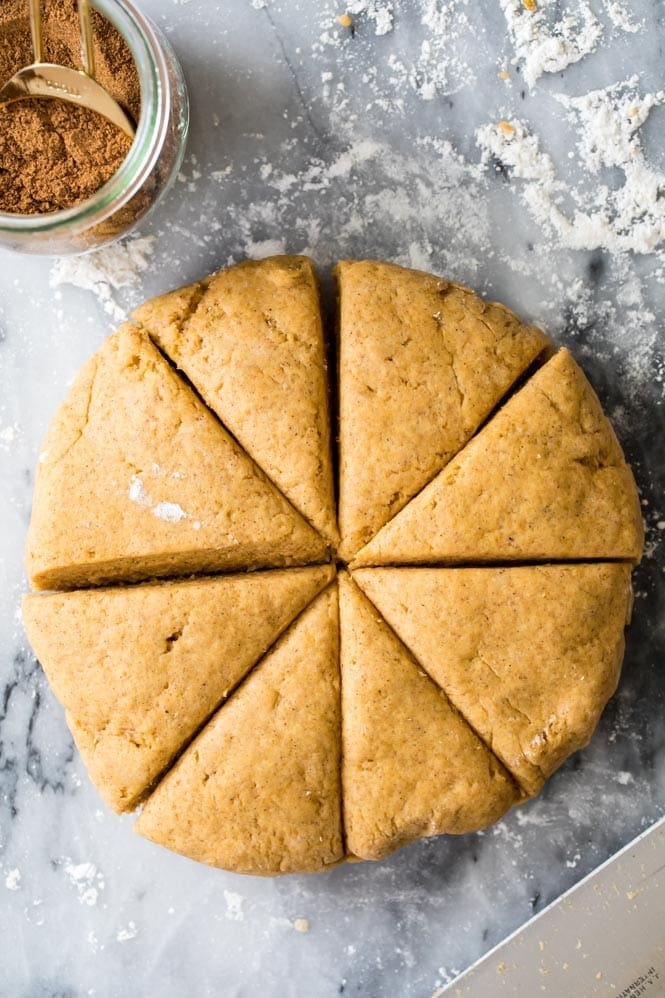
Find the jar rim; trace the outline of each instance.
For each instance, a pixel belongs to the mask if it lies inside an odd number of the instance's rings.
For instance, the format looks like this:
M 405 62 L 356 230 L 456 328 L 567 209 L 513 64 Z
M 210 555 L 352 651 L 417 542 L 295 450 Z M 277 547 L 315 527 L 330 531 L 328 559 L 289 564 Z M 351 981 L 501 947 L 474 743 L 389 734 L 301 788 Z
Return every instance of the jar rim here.
M 75 206 L 44 214 L 26 215 L 0 212 L 0 232 L 15 233 L 53 233 L 63 229 L 81 233 L 105 221 L 134 196 L 150 174 L 158 159 L 167 135 L 171 101 L 168 68 L 161 42 L 149 20 L 136 8 L 131 0 L 92 0 L 92 6 L 116 28 L 126 41 L 135 63 L 139 77 L 141 94 L 141 110 L 135 137 L 126 157 L 111 178 L 90 197 Z

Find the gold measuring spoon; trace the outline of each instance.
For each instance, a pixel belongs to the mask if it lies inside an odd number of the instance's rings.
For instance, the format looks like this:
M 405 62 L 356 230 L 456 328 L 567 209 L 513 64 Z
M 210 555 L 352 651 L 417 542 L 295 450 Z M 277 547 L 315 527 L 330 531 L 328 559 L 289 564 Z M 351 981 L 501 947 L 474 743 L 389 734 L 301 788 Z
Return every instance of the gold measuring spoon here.
M 58 98 L 87 108 L 105 117 L 132 139 L 135 134 L 135 125 L 117 102 L 95 79 L 93 36 L 89 0 L 78 0 L 78 6 L 81 36 L 83 71 L 43 61 L 44 49 L 42 30 L 41 0 L 29 0 L 29 6 L 34 62 L 18 71 L 0 90 L 0 105 L 28 98 Z

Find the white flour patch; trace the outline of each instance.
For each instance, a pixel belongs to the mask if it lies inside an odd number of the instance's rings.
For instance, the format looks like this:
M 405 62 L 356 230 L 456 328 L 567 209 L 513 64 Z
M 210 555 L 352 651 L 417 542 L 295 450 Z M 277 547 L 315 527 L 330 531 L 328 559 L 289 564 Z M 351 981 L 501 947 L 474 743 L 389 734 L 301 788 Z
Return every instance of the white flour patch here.
M 179 504 L 171 502 L 158 502 L 151 510 L 152 514 L 163 521 L 173 523 L 177 523 L 188 516 Z
M 532 808 L 529 812 L 521 809 L 514 812 L 517 822 L 520 827 L 530 826 L 545 827 L 550 824 L 550 817 L 546 814 L 539 814 Z
M 129 921 L 126 928 L 120 928 L 116 935 L 117 942 L 126 942 L 135 938 L 138 934 L 138 929 L 136 925 L 133 921 Z
M 339 178 L 348 178 L 354 169 L 380 156 L 384 150 L 380 143 L 367 139 L 361 139 L 347 147 L 327 168 L 324 175 L 326 183 Z
M 625 771 L 621 771 L 616 774 L 616 782 L 623 786 L 626 786 L 634 782 L 634 776 L 629 772 Z
M 543 74 L 560 72 L 590 53 L 595 49 L 602 34 L 602 27 L 586 0 L 574 0 L 562 4 L 557 0 L 536 0 L 528 6 L 521 0 L 500 0 L 515 53 L 513 64 L 522 64 L 524 81 L 531 88 Z
M 438 97 L 454 94 L 465 87 L 473 85 L 476 77 L 468 62 L 462 57 L 460 40 L 470 30 L 469 20 L 464 8 L 468 6 L 468 0 L 421 0 L 421 24 L 425 36 L 421 42 L 418 56 L 412 61 L 406 61 L 403 57 L 392 54 L 389 59 L 389 65 L 393 73 L 390 83 L 397 89 L 407 84 L 423 100 L 430 101 Z
M 166 522 L 173 523 L 178 523 L 185 519 L 192 518 L 178 503 L 165 501 L 155 502 L 146 489 L 142 479 L 137 475 L 133 475 L 131 479 L 128 494 L 130 500 L 141 507 L 149 509 L 154 516 Z M 194 521 L 194 529 L 200 529 L 200 521 Z M 174 473 L 171 477 L 176 477 L 178 473 Z
M 22 877 L 20 870 L 17 867 L 8 871 L 5 880 L 5 885 L 9 891 L 18 891 L 20 888 L 20 884 Z
M 541 151 L 538 138 L 529 132 L 525 124 L 517 120 L 489 124 L 478 130 L 476 134 L 477 141 L 483 153 L 483 162 L 487 169 L 492 166 L 490 157 L 494 157 L 501 165 L 509 167 L 515 177 L 523 180 L 532 181 L 542 187 L 557 189 L 555 165 L 548 155 Z
M 583 180 L 573 187 L 559 179 L 552 160 L 540 147 L 539 141 L 524 122 L 516 120 L 486 125 L 476 132 L 486 168 L 497 161 L 525 184 L 522 196 L 532 215 L 564 247 L 580 250 L 606 249 L 615 254 L 630 252 L 644 254 L 653 252 L 665 238 L 665 175 L 649 165 L 644 155 L 639 132 L 651 109 L 665 101 L 665 92 L 641 95 L 636 90 L 638 80 L 634 78 L 575 98 L 560 95 L 556 98 L 567 109 L 569 121 L 575 130 L 577 152 L 583 172 Z M 607 169 L 619 169 L 625 181 L 615 189 L 602 182 Z
M 271 239 L 259 241 L 248 240 L 245 246 L 245 252 L 247 257 L 251 259 L 263 259 L 270 256 L 284 254 L 286 251 L 286 244 L 284 240 Z
M 665 524 L 662 520 L 662 513 L 657 509 L 648 508 L 648 506 L 643 500 L 643 516 L 645 528 L 645 538 L 644 559 L 654 558 L 659 553 L 665 539 L 663 535 Z
M 130 500 L 140 506 L 149 508 L 152 504 L 152 500 L 146 491 L 142 480 L 139 476 L 133 475 L 131 479 L 130 486 L 128 492 Z
M 491 827 L 489 830 L 493 836 L 501 838 L 507 845 L 511 845 L 516 850 L 521 851 L 523 848 L 523 839 L 522 835 L 511 829 L 506 821 L 502 820 Z
M 245 899 L 241 894 L 225 890 L 223 892 L 226 904 L 226 918 L 235 921 L 244 921 L 244 913 L 242 909 Z
M 607 14 L 614 26 L 622 31 L 630 33 L 635 33 L 641 29 L 643 22 L 636 21 L 633 14 L 621 0 L 608 0 L 606 7 Z
M 456 93 L 475 82 L 476 77 L 464 53 L 474 43 L 473 32 L 467 12 L 471 0 L 418 0 L 413 6 L 414 18 L 408 18 L 413 35 L 408 45 L 377 45 L 374 61 L 364 72 L 362 82 L 370 85 L 376 107 L 383 109 L 403 109 L 406 88 L 425 101 Z M 376 36 L 392 35 L 396 30 L 400 4 L 381 0 L 350 0 L 345 10 L 352 18 L 356 28 L 367 21 L 372 25 Z M 314 56 L 330 47 L 346 49 L 355 45 L 354 32 L 338 23 L 339 10 L 326 5 L 321 18 L 321 35 L 311 48 Z M 332 86 L 333 74 L 323 72 L 324 99 L 331 103 L 335 114 L 342 114 L 350 101 L 342 82 Z
M 512 63 L 521 66 L 523 78 L 530 89 L 543 75 L 560 72 L 594 52 L 604 36 L 604 28 L 595 11 L 605 18 L 614 32 L 635 33 L 643 27 L 643 22 L 637 20 L 623 0 L 599 0 L 594 4 L 586 0 L 500 0 L 515 54 Z
M 49 280 L 51 289 L 65 285 L 70 285 L 93 292 L 102 308 L 116 321 L 124 321 L 127 317 L 126 311 L 116 301 L 113 292 L 125 287 L 138 284 L 141 275 L 148 267 L 153 252 L 154 236 L 130 238 L 84 256 L 57 258 L 52 265 Z
M 97 953 L 99 951 L 100 947 L 99 941 L 97 936 L 93 930 L 87 933 L 86 938 L 89 944 L 90 948 L 93 953 Z M 103 945 L 100 949 L 104 949 Z
M 490 246 L 490 221 L 487 209 L 485 170 L 464 160 L 449 142 L 435 137 L 416 138 L 412 153 L 398 151 L 389 144 L 361 136 L 348 142 L 328 164 L 316 156 L 302 156 L 298 171 L 299 181 L 296 187 L 292 163 L 288 171 L 279 170 L 278 161 L 288 162 L 292 152 L 285 142 L 275 160 L 257 166 L 266 166 L 266 200 L 254 199 L 239 206 L 233 221 L 242 232 L 234 256 L 243 257 L 248 247 L 255 251 L 254 230 L 265 228 L 267 218 L 283 226 L 286 219 L 292 232 L 290 252 L 307 252 L 327 267 L 337 246 L 346 246 L 348 254 L 356 240 L 371 230 L 376 245 L 386 245 L 386 257 L 400 263 L 432 269 L 432 243 L 438 243 L 436 268 L 452 277 L 473 274 Z M 335 238 L 314 218 L 307 216 L 301 204 L 314 204 L 319 196 L 336 202 Z M 442 231 L 446 238 L 441 246 Z
M 363 16 L 374 25 L 375 34 L 378 36 L 385 35 L 393 29 L 393 4 L 376 0 L 350 0 L 346 7 L 346 12 L 354 17 Z
M 0 449 L 8 452 L 11 450 L 11 446 L 17 439 L 19 428 L 17 422 L 6 426 L 0 429 Z
M 100 893 L 105 887 L 104 876 L 92 861 L 75 864 L 70 860 L 65 863 L 64 871 L 70 883 L 75 889 L 80 903 L 90 906 L 96 906 Z

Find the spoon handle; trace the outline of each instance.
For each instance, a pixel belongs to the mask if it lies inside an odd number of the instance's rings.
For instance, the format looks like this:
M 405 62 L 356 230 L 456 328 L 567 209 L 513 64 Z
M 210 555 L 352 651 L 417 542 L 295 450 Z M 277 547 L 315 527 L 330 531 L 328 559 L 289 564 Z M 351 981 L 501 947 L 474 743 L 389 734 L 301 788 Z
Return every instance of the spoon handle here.
M 85 73 L 94 80 L 95 77 L 95 65 L 93 45 L 93 33 L 89 0 L 78 0 L 78 7 L 81 38 L 81 47 L 83 66 Z
M 34 62 L 39 63 L 44 62 L 44 52 L 42 26 L 41 4 L 41 0 L 30 0 L 29 10 Z

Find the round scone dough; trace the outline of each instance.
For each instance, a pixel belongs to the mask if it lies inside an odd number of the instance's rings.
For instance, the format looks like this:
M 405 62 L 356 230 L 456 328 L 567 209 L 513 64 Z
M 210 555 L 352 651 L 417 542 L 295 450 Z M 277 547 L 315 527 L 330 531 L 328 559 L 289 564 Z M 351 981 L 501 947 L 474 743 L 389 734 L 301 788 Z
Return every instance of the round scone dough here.
M 642 556 L 643 530 L 636 484 L 594 391 L 567 350 L 552 353 L 545 334 L 455 283 L 378 261 L 346 261 L 338 265 L 337 390 L 331 393 L 316 274 L 306 257 L 277 257 L 243 263 L 147 303 L 85 364 L 48 432 L 40 460 L 26 554 L 28 573 L 37 592 L 24 597 L 23 616 L 29 638 L 60 701 L 92 781 L 108 805 L 119 813 L 144 805 L 136 830 L 158 844 L 202 862 L 248 874 L 323 872 L 346 860 L 377 860 L 423 835 L 461 834 L 485 827 L 541 788 L 545 779 L 590 738 L 618 682 L 631 603 L 630 571 Z M 339 515 L 333 503 L 334 467 L 338 468 Z M 339 398 L 338 426 L 330 412 L 330 396 Z M 339 436 L 337 462 L 330 441 Z

